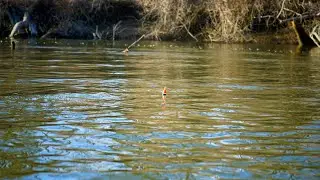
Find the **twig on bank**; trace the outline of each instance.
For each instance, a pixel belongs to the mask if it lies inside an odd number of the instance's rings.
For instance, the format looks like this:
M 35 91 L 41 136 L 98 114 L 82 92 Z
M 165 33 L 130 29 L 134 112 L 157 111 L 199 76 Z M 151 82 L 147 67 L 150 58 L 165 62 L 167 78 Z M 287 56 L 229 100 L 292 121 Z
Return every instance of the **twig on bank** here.
M 309 36 L 310 36 L 310 37 L 319 48 L 320 48 L 320 35 L 319 37 L 320 33 L 318 35 L 317 31 L 320 32 L 320 24 L 318 25 L 316 25 L 312 30 L 312 31 Z
M 198 42 L 198 40 L 188 29 L 184 23 L 183 26 L 189 35 L 197 42 Z
M 276 15 L 276 19 L 278 19 L 283 11 L 285 2 L 287 0 L 283 0 L 282 3 L 281 8 L 277 16 Z
M 92 33 L 95 40 L 97 39 L 101 39 L 102 37 L 102 33 L 100 33 L 98 29 L 98 25 L 96 25 L 96 31 L 93 33 Z
M 141 39 L 145 37 L 145 34 L 143 34 L 140 38 L 131 44 L 125 49 L 121 52 L 127 53 L 128 52 L 130 47 L 131 47 L 141 40 Z
M 120 24 L 123 22 L 121 20 L 119 21 L 114 25 L 113 26 L 113 33 L 112 38 L 114 44 L 115 40 L 116 31 L 118 31 L 120 27 Z
M 302 15 L 298 17 L 293 17 L 286 19 L 282 19 L 284 20 L 279 19 L 280 24 L 281 23 L 285 23 L 291 21 L 300 20 L 307 19 L 316 18 L 320 18 L 320 12 L 316 14 L 310 14 Z
M 293 13 L 301 17 L 302 17 L 302 14 L 299 13 L 287 8 L 282 8 L 286 11 L 288 11 Z

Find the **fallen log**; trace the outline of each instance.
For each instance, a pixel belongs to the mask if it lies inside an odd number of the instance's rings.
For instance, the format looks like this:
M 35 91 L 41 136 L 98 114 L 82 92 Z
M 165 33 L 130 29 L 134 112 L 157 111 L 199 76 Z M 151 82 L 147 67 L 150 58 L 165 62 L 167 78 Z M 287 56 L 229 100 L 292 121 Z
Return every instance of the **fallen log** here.
M 317 46 L 316 44 L 310 37 L 306 32 L 302 26 L 301 24 L 297 23 L 294 22 L 296 21 L 291 21 L 291 24 L 296 34 L 299 44 L 299 46 L 306 46 L 313 47 Z

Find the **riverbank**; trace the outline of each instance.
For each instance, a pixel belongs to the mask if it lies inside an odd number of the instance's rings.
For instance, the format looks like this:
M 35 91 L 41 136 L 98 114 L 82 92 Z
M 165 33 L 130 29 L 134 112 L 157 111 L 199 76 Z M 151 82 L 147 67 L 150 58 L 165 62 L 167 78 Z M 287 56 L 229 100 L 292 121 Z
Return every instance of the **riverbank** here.
M 19 31 L 13 33 L 15 37 L 29 37 L 32 35 L 42 38 L 98 39 L 118 40 L 129 39 L 135 39 L 145 33 L 145 39 L 160 40 L 185 40 L 207 42 L 230 42 L 285 43 L 296 43 L 297 41 L 293 32 L 286 20 L 296 17 L 307 17 L 297 21 L 305 26 L 307 33 L 316 24 L 320 23 L 314 16 L 320 8 L 320 4 L 315 1 L 310 1 L 307 3 L 290 2 L 273 0 L 272 2 L 263 0 L 242 0 L 231 3 L 224 0 L 215 1 L 211 0 L 202 1 L 196 0 L 156 0 L 152 1 L 148 0 L 125 1 L 113 0 L 106 1 L 100 0 L 89 1 L 79 0 L 64 0 L 56 1 L 46 0 L 8 1 L 0 0 L 1 9 L 0 12 L 0 36 L 7 37 L 10 33 L 17 22 L 21 21 L 23 16 L 27 11 L 30 18 L 28 24 L 29 34 L 25 33 L 23 28 Z

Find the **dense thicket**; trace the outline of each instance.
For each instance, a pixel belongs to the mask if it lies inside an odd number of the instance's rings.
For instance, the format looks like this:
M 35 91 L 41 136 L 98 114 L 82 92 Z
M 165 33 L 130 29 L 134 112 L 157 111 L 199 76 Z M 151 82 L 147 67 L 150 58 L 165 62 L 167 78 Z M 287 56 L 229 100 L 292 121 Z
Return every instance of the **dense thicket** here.
M 75 38 L 80 37 L 91 38 L 93 32 L 96 32 L 96 26 L 103 38 L 112 38 L 111 34 L 134 36 L 141 34 L 147 34 L 147 37 L 154 39 L 186 39 L 186 37 L 197 40 L 208 41 L 239 42 L 248 40 L 248 34 L 263 32 L 275 32 L 282 28 L 287 26 L 285 19 L 296 17 L 302 17 L 302 22 L 311 26 L 320 22 L 315 18 L 304 18 L 307 17 L 313 17 L 320 12 L 320 5 L 319 0 L 207 0 L 0 0 L 0 27 L 2 36 L 9 34 L 11 29 L 15 22 L 22 18 L 24 11 L 29 11 L 32 16 L 33 20 L 37 24 L 40 34 L 45 34 L 51 31 L 53 36 L 60 35 L 70 36 Z
M 116 34 L 119 36 L 124 35 L 129 37 L 137 35 L 137 30 L 139 23 L 141 9 L 137 2 L 133 1 L 105 0 L 0 0 L 0 27 L 2 30 L 2 35 L 7 35 L 17 21 L 22 20 L 24 12 L 28 11 L 32 20 L 37 26 L 39 32 L 39 36 L 71 38 L 93 38 L 93 33 L 98 31 L 102 38 L 106 39 L 112 37 L 113 30 L 117 30 Z M 116 29 L 113 28 L 118 22 L 118 25 Z
M 319 0 L 312 0 L 308 1 L 302 0 L 139 0 L 145 12 L 145 25 L 155 38 L 168 37 L 179 37 L 188 35 L 201 38 L 208 41 L 246 41 L 246 33 L 259 32 L 275 31 L 287 25 L 283 20 L 293 17 L 302 17 L 309 16 L 311 17 L 320 12 L 320 4 Z M 320 23 L 314 17 L 309 23 Z

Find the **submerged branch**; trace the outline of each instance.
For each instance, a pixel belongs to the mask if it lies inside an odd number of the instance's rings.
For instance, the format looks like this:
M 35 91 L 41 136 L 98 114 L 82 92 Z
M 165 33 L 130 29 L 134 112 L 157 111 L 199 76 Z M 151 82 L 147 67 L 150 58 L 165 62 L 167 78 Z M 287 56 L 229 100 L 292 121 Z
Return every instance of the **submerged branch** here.
M 137 43 L 138 42 L 145 37 L 145 34 L 143 34 L 140 38 L 131 44 L 124 50 L 122 51 L 125 53 L 127 53 L 129 51 L 130 47 L 131 47 Z

